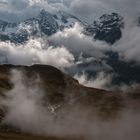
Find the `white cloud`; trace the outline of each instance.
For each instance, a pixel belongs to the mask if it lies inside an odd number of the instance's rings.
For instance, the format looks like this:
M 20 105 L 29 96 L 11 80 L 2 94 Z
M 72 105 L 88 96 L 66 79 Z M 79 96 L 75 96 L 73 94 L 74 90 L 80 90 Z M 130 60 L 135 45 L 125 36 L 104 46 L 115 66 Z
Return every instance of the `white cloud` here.
M 56 7 L 52 6 L 45 0 L 7 0 L 7 2 L 5 2 L 5 4 L 1 7 L 0 8 L 0 18 L 4 20 L 10 21 L 14 22 L 12 21 L 21 21 L 28 18 L 35 17 L 37 16 L 42 9 L 46 9 L 48 11 L 52 12 L 56 10 Z
M 86 0 L 88 1 L 82 0 L 19 0 L 5 0 L 7 4 L 4 6 L 0 7 L 1 14 L 0 15 L 3 15 L 4 12 L 7 13 L 7 20 L 9 16 L 10 18 L 9 14 L 14 16 L 13 17 L 19 16 L 17 17 L 20 19 L 21 14 L 23 18 L 27 17 L 26 14 L 32 16 L 37 14 L 40 10 L 44 8 L 49 11 L 62 10 L 66 10 L 66 11 L 74 14 L 80 17 L 84 20 L 88 21 L 93 22 L 94 19 L 100 16 L 105 13 L 116 12 L 120 13 L 124 16 L 131 18 L 134 18 L 135 15 L 139 13 L 139 9 L 140 1 L 136 0 L 116 0 L 118 1 L 110 0 Z M 129 10 L 132 9 L 134 10 Z
M 66 28 L 64 31 L 60 31 L 55 34 L 49 38 L 53 43 L 61 46 L 61 45 L 65 46 L 68 50 L 74 54 L 78 55 L 79 57 L 82 52 L 84 55 L 88 55 L 99 59 L 100 58 L 104 57 L 104 52 L 110 49 L 110 46 L 104 42 L 92 40 L 94 39 L 91 37 L 86 36 L 83 32 L 84 30 L 82 26 L 77 23 L 71 28 Z
M 73 12 L 78 15 L 84 19 L 89 21 L 93 21 L 95 18 L 100 16 L 105 13 L 116 12 L 120 13 L 123 16 L 129 17 L 129 19 L 130 21 L 130 18 L 134 18 L 135 15 L 139 13 L 139 9 L 140 1 L 136 0 L 130 1 L 132 0 L 116 0 L 118 1 L 112 0 L 86 0 L 88 1 L 82 0 L 72 0 L 70 7 L 71 12 Z M 129 10 L 132 9 L 134 10 Z
M 120 41 L 117 42 L 114 47 L 113 50 L 118 52 L 120 56 L 121 59 L 127 62 L 135 62 L 136 64 L 140 64 L 140 54 L 139 56 L 140 52 L 140 27 L 135 25 L 125 29 L 123 33 L 123 35 Z
M 57 47 L 55 48 L 51 46 L 47 46 L 47 44 L 44 44 L 44 47 L 42 43 L 39 39 L 30 39 L 26 44 L 22 45 L 16 45 L 9 42 L 0 42 L 0 49 L 1 59 L 1 63 L 7 63 L 19 65 L 24 65 L 41 64 L 46 64 L 54 66 L 60 68 L 64 69 L 62 68 L 68 67 L 72 65 L 74 61 L 74 57 L 73 56 L 66 48 L 62 47 Z
M 55 34 L 49 38 L 50 42 L 52 42 L 54 46 L 63 46 L 66 48 L 74 55 L 75 59 L 75 63 L 74 67 L 70 67 L 72 68 L 68 70 L 72 72 L 72 74 L 75 70 L 75 72 L 84 71 L 81 69 L 87 70 L 98 71 L 98 72 L 104 69 L 104 70 L 108 70 L 112 68 L 110 67 L 109 67 L 103 59 L 106 57 L 105 52 L 109 50 L 110 50 L 111 46 L 110 47 L 107 43 L 99 41 L 95 41 L 92 37 L 86 36 L 83 32 L 83 27 L 77 23 L 71 28 L 67 28 L 63 31 L 60 31 Z
M 111 75 L 107 74 L 103 73 L 105 72 L 101 72 L 97 74 L 95 78 L 89 79 L 88 80 L 88 76 L 84 73 L 81 75 L 76 74 L 76 75 L 73 77 L 79 81 L 79 83 L 87 87 L 89 87 L 101 89 L 108 89 L 111 84 L 112 80 L 112 75 L 110 74 Z
M 36 4 L 39 4 L 44 1 L 42 0 L 28 0 L 30 6 L 32 6 Z
M 41 103 L 42 100 L 44 96 L 43 92 L 38 86 L 38 82 L 41 80 L 37 78 L 35 79 L 37 80 L 33 79 L 35 87 L 29 87 L 24 84 L 25 81 L 23 80 L 24 78 L 22 72 L 15 70 L 13 70 L 11 74 L 12 74 L 11 81 L 14 85 L 13 89 L 6 94 L 6 98 L 2 100 L 2 104 L 8 109 L 8 112 L 6 114 L 5 118 L 4 118 L 2 123 L 7 124 L 9 124 L 14 127 L 19 128 L 24 132 L 28 132 L 37 134 L 44 133 L 45 129 L 42 126 L 46 125 L 47 121 L 47 116 L 49 119 L 49 111 L 48 113 L 47 108 L 45 109 Z

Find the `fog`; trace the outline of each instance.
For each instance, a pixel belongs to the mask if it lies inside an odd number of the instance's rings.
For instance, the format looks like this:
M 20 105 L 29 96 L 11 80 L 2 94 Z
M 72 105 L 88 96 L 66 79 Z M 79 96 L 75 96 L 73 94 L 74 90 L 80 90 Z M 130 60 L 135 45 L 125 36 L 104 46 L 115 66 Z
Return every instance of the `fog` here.
M 140 51 L 139 43 L 140 39 L 139 41 L 140 34 L 140 30 L 139 26 L 133 25 L 126 27 L 126 29 L 124 30 L 122 38 L 115 44 L 113 50 L 114 48 L 114 51 L 118 52 L 120 56 L 120 59 L 124 60 L 122 61 L 131 62 L 136 62 L 134 63 L 139 65 L 140 63 L 140 59 L 139 55 Z
M 89 79 L 87 75 L 83 72 L 83 73 L 84 74 L 80 75 L 77 74 L 73 77 L 78 80 L 80 84 L 81 84 L 88 87 L 95 87 L 99 89 L 107 89 L 108 91 L 109 87 L 110 86 L 111 86 L 112 79 L 112 75 L 110 75 L 112 74 L 108 75 L 102 72 L 98 73 L 95 78 L 91 79 Z

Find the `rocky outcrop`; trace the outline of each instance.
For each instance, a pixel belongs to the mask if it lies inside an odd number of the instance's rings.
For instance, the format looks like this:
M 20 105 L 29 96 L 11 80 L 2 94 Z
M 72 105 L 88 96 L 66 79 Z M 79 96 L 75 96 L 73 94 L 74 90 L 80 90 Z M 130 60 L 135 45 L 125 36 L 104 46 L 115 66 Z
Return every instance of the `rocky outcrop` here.
M 93 24 L 87 27 L 87 31 L 94 36 L 94 39 L 101 40 L 101 41 L 105 41 L 110 44 L 113 44 L 114 43 L 121 38 L 122 34 L 122 31 L 120 31 L 124 28 L 124 24 L 123 17 L 122 18 L 119 14 L 115 13 L 111 13 L 113 14 L 105 14 L 100 17 L 99 20 L 95 21 L 94 22 Z

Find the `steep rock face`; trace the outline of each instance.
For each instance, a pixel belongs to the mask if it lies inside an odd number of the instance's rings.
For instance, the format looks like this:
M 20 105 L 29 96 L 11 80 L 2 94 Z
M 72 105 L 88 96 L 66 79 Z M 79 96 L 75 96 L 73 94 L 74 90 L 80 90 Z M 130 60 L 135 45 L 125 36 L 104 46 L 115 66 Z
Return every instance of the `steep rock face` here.
M 9 30 L 9 32 L 13 30 L 14 31 L 13 29 L 18 25 L 15 23 L 9 23 L 5 21 L 0 20 L 0 31 L 2 32 L 6 31 L 4 32 L 8 32 Z
M 22 23 L 12 23 L 4 22 L 2 21 L 0 25 L 1 25 L 0 30 L 0 40 L 3 41 L 9 41 L 17 43 L 21 43 L 26 41 L 28 39 L 28 35 L 29 35 L 27 30 L 23 28 L 21 28 L 25 26 L 21 26 L 24 24 Z
M 18 23 L 11 23 L 4 21 L 0 20 L 0 40 L 5 41 L 11 41 L 15 43 L 22 43 L 26 41 L 27 41 L 30 36 L 39 36 L 45 35 L 49 36 L 55 33 L 59 30 L 63 30 L 65 28 L 72 27 L 75 23 L 76 22 L 81 22 L 79 19 L 74 16 L 73 16 L 62 11 L 57 12 L 56 14 L 52 14 L 44 10 L 41 10 L 41 11 L 37 17 L 29 19 L 26 20 Z
M 124 28 L 124 24 L 123 19 L 121 16 L 116 13 L 111 13 L 113 14 L 105 14 L 100 17 L 98 21 L 94 21 L 93 25 L 91 25 L 87 27 L 87 31 L 94 36 L 95 39 L 105 41 L 108 43 L 112 44 L 114 43 L 121 38 L 122 34 L 121 30 Z
M 87 23 L 82 22 L 81 20 L 74 16 L 63 11 L 59 11 L 54 14 L 48 12 L 44 10 L 41 10 L 41 11 L 37 17 L 29 19 L 26 20 L 18 23 L 11 23 L 0 20 L 0 40 L 4 41 L 9 40 L 16 43 L 22 43 L 26 41 L 27 41 L 30 36 L 40 36 L 45 35 L 49 36 L 55 33 L 59 30 L 63 30 L 63 29 L 72 27 L 77 21 L 84 29 L 85 27 L 85 32 L 89 35 L 94 37 L 95 39 L 105 41 L 110 44 L 114 43 L 121 38 L 122 33 L 121 30 L 123 29 L 124 25 L 123 19 L 119 14 L 115 13 L 109 14 L 105 14 L 100 17 L 98 21 L 93 21 L 95 22 L 91 25 Z
M 57 22 L 55 20 L 53 16 L 49 13 L 43 10 L 42 10 L 37 18 L 28 19 L 22 22 L 18 23 L 10 23 L 2 21 L 1 20 L 0 29 L 0 40 L 4 41 L 9 40 L 16 43 L 22 43 L 26 41 L 27 41 L 30 36 L 41 36 L 43 34 L 48 35 L 52 35 L 52 34 L 57 32 L 58 28 Z
M 55 15 L 54 13 L 54 17 L 57 22 L 59 26 L 60 30 L 64 30 L 63 29 L 71 27 L 77 22 L 82 25 L 84 26 L 84 24 L 81 20 L 74 16 L 63 11 L 58 11 Z
M 38 21 L 41 32 L 42 32 L 47 35 L 51 35 L 57 32 L 59 28 L 58 25 L 58 24 L 55 20 L 52 14 L 49 13 L 44 10 L 42 10 L 39 15 Z

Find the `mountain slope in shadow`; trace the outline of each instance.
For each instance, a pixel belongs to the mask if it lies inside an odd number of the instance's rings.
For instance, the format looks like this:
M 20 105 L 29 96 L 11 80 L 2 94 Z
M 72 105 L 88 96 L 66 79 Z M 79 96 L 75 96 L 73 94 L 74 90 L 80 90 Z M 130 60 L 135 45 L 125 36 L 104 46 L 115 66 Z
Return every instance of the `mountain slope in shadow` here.
M 12 70 L 20 71 L 22 74 L 22 79 L 24 84 L 28 87 L 32 86 L 34 88 L 38 86 L 44 94 L 43 99 L 40 100 L 41 104 L 47 109 L 51 106 L 59 106 L 56 110 L 53 108 L 50 110 L 50 114 L 55 112 L 51 112 L 51 111 L 55 111 L 56 118 L 59 118 L 59 114 L 64 114 L 64 109 L 66 114 L 76 114 L 76 118 L 86 114 L 86 120 L 93 118 L 96 116 L 98 120 L 107 121 L 118 119 L 123 111 L 129 109 L 135 110 L 139 113 L 140 97 L 139 87 L 135 88 L 131 88 L 125 93 L 119 91 L 107 91 L 99 89 L 85 87 L 79 84 L 77 80 L 74 79 L 70 76 L 51 66 L 45 65 L 22 66 L 6 65 L 0 65 L 0 98 L 7 98 L 6 94 L 14 88 L 14 84 L 11 81 L 12 74 Z M 45 140 L 43 139 L 51 140 L 55 140 L 55 137 L 44 137 L 46 138 L 40 137 L 30 136 L 18 128 L 9 125 L 5 125 L 1 124 L 0 127 L 1 131 L 0 135 L 0 139 L 5 139 L 9 140 L 14 139 L 24 139 L 28 140 L 32 139 Z M 4 118 L 6 114 L 7 110 L 2 106 L 0 106 L 0 116 L 1 123 Z M 69 138 L 64 136 L 64 140 L 75 139 L 75 137 Z M 39 81 L 35 84 L 34 84 L 36 80 Z M 84 139 L 79 136 L 79 139 Z M 57 137 L 56 140 L 60 140 Z

